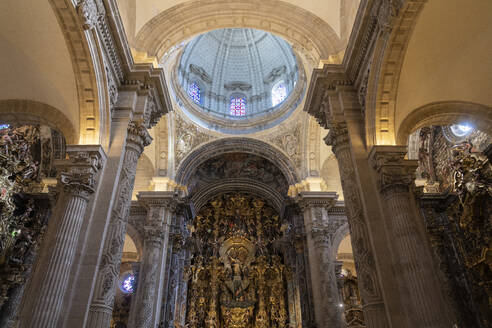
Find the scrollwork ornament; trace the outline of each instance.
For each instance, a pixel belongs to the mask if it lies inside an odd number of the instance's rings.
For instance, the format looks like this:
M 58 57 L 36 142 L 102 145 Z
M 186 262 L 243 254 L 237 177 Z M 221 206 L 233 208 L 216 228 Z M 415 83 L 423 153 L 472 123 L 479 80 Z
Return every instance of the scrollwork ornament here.
M 128 126 L 127 141 L 127 146 L 133 146 L 137 152 L 137 155 L 140 156 L 146 146 L 150 145 L 153 139 L 152 138 L 144 125 L 140 122 L 135 121 L 131 121 Z
M 84 30 L 92 29 L 97 23 L 98 18 L 101 14 L 95 0 L 80 0 L 76 6 L 76 10 L 82 22 L 82 26 Z
M 378 151 L 377 149 L 373 150 L 370 156 L 370 160 L 373 167 L 378 172 L 378 186 L 381 192 L 385 194 L 392 192 L 407 192 L 412 183 L 415 179 L 415 173 L 417 166 L 417 161 L 404 160 L 405 150 L 388 151 L 381 148 L 382 151 Z

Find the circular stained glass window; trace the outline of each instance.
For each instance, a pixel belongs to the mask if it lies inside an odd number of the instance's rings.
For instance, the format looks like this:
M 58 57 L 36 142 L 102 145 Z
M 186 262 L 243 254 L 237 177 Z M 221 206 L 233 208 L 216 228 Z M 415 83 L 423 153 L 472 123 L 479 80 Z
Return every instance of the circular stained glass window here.
M 471 126 L 467 124 L 453 124 L 455 125 L 451 125 L 450 128 L 451 132 L 457 137 L 464 137 L 470 134 L 473 130 L 472 126 Z
M 120 285 L 121 290 L 125 293 L 132 293 L 134 292 L 135 284 L 135 275 L 131 273 L 126 273 L 128 274 L 124 275 Z

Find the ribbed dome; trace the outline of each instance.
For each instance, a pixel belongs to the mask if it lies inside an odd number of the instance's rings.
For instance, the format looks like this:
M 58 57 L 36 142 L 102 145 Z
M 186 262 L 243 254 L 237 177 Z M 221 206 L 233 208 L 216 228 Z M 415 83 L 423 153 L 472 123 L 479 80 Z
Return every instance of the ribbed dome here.
M 281 38 L 260 30 L 240 28 L 231 28 L 212 31 L 201 35 L 195 38 L 187 45 L 182 54 L 178 68 L 178 79 L 184 94 L 188 96 L 201 111 L 219 119 L 232 120 L 239 122 L 246 119 L 261 117 L 271 113 L 281 107 L 283 102 L 295 87 L 298 76 L 298 67 L 296 58 L 290 45 Z

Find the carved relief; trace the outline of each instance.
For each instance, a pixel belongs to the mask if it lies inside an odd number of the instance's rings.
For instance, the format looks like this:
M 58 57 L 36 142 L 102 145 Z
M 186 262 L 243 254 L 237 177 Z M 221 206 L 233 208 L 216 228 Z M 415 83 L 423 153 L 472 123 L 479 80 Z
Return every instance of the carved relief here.
M 185 156 L 198 146 L 213 139 L 212 136 L 201 131 L 201 129 L 195 124 L 190 124 L 186 122 L 177 114 L 175 116 L 176 131 L 175 144 L 175 163 L 176 167 L 178 166 Z
M 99 270 L 94 295 L 93 302 L 90 309 L 89 322 L 96 319 L 99 314 L 103 316 L 108 325 L 111 318 L 111 312 L 107 310 L 112 308 L 114 301 L 114 295 L 116 284 L 117 276 L 120 270 L 121 258 L 130 206 L 130 201 L 134 183 L 137 163 L 139 157 L 143 151 L 144 147 L 150 144 L 151 138 L 146 129 L 142 124 L 135 122 L 130 122 L 128 126 L 128 130 L 123 162 L 125 163 L 122 169 L 118 183 L 117 193 L 117 197 L 114 204 Z
M 300 169 L 302 164 L 301 137 L 301 128 L 302 122 L 298 119 L 295 124 L 287 128 L 279 126 L 279 130 L 284 131 L 270 137 L 269 136 L 267 140 L 285 152 L 291 160 L 293 165 L 298 169 Z
M 215 198 L 209 202 L 207 206 L 201 210 L 194 222 L 194 240 L 196 244 L 193 251 L 194 256 L 192 265 L 187 268 L 189 283 L 189 295 L 187 319 L 187 327 L 230 327 L 241 328 L 264 327 L 287 327 L 288 316 L 286 291 L 287 268 L 273 246 L 281 236 L 281 223 L 275 211 L 260 199 L 240 194 L 233 194 Z
M 379 287 L 376 285 L 377 281 L 375 269 L 375 265 L 370 245 L 367 244 L 369 239 L 367 228 L 363 214 L 362 202 L 357 183 L 350 150 L 350 142 L 347 128 L 345 122 L 332 122 L 329 133 L 325 139 L 326 143 L 332 146 L 332 149 L 338 161 L 340 173 L 347 211 L 356 268 L 362 289 L 361 294 L 364 302 L 382 302 Z

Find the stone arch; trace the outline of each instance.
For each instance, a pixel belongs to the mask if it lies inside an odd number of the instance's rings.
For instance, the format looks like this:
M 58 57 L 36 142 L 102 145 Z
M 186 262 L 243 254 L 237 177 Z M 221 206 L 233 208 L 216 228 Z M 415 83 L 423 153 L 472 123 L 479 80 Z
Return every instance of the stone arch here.
M 135 40 L 135 46 L 138 51 L 145 51 L 150 55 L 160 58 L 175 45 L 199 34 L 215 29 L 236 27 L 253 28 L 267 31 L 281 36 L 295 45 L 304 49 L 315 59 L 328 59 L 330 55 L 335 54 L 343 50 L 343 44 L 331 26 L 315 15 L 301 8 L 283 1 L 273 0 L 267 0 L 259 2 L 254 2 L 247 0 L 234 0 L 230 1 L 220 0 L 205 1 L 201 0 L 195 0 L 177 5 L 159 14 L 146 23 L 137 34 Z
M 335 260 L 341 243 L 344 238 L 348 235 L 350 235 L 350 232 L 348 222 L 345 223 L 339 227 L 333 236 L 332 245 L 332 259 Z
M 5 100 L 0 100 L 0 115 L 1 119 L 10 123 L 33 124 L 44 124 L 62 133 L 66 140 L 67 144 L 76 144 L 78 141 L 78 130 L 64 114 L 59 110 L 47 104 L 31 100 L 23 99 L 9 99 Z
M 266 200 L 270 206 L 277 210 L 281 217 L 283 216 L 285 201 L 284 203 L 285 197 L 262 182 L 239 179 L 235 179 L 231 181 L 220 182 L 212 184 L 205 189 L 201 189 L 197 193 L 193 195 L 192 200 L 196 212 L 199 212 L 202 207 L 211 199 L 216 196 L 227 193 L 233 193 L 239 190 L 242 192 L 254 194 Z
M 233 153 L 243 153 L 256 155 L 272 162 L 282 173 L 286 179 L 289 185 L 294 185 L 300 181 L 294 167 L 288 157 L 267 143 L 262 141 L 250 138 L 230 137 L 232 138 L 224 138 L 210 142 L 191 152 L 181 163 L 178 167 L 175 180 L 178 184 L 187 185 L 189 179 L 196 168 L 208 159 L 219 155 Z
M 109 145 L 110 108 L 109 103 L 108 81 L 105 70 L 97 34 L 96 29 L 83 30 L 81 21 L 77 14 L 77 9 L 72 1 L 60 1 L 50 0 L 50 3 L 56 16 L 65 39 L 72 62 L 74 72 L 78 91 L 80 121 L 76 143 L 85 144 L 102 144 L 106 149 Z
M 143 252 L 142 254 L 143 246 L 143 242 L 142 237 L 135 227 L 130 223 L 128 223 L 126 233 L 130 239 L 131 239 L 135 246 L 137 251 L 137 260 L 141 260 L 142 258 Z
M 456 101 L 444 101 L 442 102 L 431 103 L 418 108 L 411 112 L 403 121 L 397 131 L 397 144 L 402 145 L 407 145 L 409 135 L 414 131 L 425 126 L 436 125 L 448 125 L 458 123 L 465 121 L 471 124 L 478 129 L 492 136 L 492 107 L 476 103 Z
M 415 26 L 420 13 L 426 2 L 409 1 L 400 10 L 398 16 L 394 18 L 390 32 L 384 28 L 381 29 L 380 35 L 376 43 L 372 61 L 369 72 L 365 104 L 366 128 L 366 137 L 368 145 L 379 144 L 394 144 L 395 126 L 394 113 L 396 109 L 396 97 L 401 69 L 403 65 L 405 54 Z
M 488 84 L 492 70 L 489 66 L 482 64 L 488 61 L 487 54 L 492 50 L 488 37 L 492 29 L 488 24 L 492 3 L 485 1 L 480 2 L 475 6 L 470 6 L 458 0 L 439 0 L 428 2 L 412 0 L 405 3 L 398 11 L 397 16 L 390 16 L 388 23 L 380 22 L 380 35 L 376 43 L 368 81 L 366 105 L 366 132 L 368 144 L 393 145 L 397 143 L 398 135 L 398 127 L 402 125 L 402 121 L 415 109 L 430 103 L 452 100 L 459 100 L 490 105 L 492 101 Z M 462 47 L 468 56 L 463 57 L 463 52 L 454 51 Z

